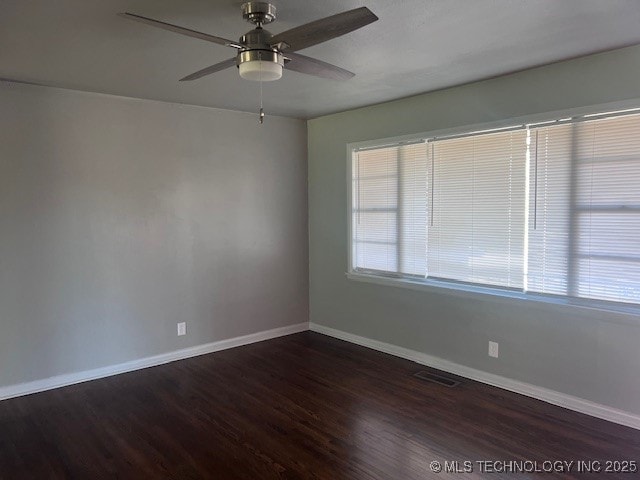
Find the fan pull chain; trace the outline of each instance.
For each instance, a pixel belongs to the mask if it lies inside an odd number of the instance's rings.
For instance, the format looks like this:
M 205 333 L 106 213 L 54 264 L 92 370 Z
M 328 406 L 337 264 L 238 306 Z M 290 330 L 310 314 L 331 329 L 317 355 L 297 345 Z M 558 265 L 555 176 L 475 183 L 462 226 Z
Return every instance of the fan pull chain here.
M 260 69 L 259 75 L 260 91 L 260 102 L 259 119 L 259 123 L 262 124 L 264 123 L 264 119 L 263 102 L 263 94 L 262 73 L 262 63 L 261 59 L 262 55 L 260 51 L 259 53 Z

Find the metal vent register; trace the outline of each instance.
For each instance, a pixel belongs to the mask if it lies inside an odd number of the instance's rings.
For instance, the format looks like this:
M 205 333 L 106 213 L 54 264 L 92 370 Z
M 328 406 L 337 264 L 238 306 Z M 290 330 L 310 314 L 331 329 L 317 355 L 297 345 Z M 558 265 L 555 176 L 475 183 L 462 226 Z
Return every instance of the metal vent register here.
M 461 382 L 452 378 L 443 375 L 437 374 L 422 370 L 414 374 L 415 377 L 431 382 L 435 383 L 451 388 L 458 386 Z

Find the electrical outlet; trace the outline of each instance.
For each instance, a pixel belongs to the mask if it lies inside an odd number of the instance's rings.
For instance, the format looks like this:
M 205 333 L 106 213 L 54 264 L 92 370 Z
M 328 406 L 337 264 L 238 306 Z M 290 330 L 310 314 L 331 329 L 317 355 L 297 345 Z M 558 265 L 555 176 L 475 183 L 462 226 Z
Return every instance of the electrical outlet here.
M 499 345 L 497 342 L 489 341 L 488 355 L 491 357 L 498 358 L 499 356 Z
M 182 322 L 177 324 L 177 335 L 180 336 L 186 335 L 186 323 L 184 322 Z

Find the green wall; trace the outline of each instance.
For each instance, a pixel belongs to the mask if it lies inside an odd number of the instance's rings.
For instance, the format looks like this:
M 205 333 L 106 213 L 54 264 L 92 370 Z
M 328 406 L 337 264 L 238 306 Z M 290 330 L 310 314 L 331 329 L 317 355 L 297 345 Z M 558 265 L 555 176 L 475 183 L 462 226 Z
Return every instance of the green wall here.
M 640 365 L 640 317 L 610 313 L 563 305 L 458 296 L 442 292 L 434 293 L 359 282 L 347 279 L 347 228 L 346 147 L 348 143 L 504 120 L 515 117 L 636 99 L 640 107 L 640 45 L 554 64 L 480 82 L 314 119 L 308 122 L 311 321 L 317 324 L 418 351 L 466 366 L 578 397 L 640 415 L 640 384 L 637 372 Z M 500 342 L 500 358 L 496 360 L 487 356 L 488 339 Z

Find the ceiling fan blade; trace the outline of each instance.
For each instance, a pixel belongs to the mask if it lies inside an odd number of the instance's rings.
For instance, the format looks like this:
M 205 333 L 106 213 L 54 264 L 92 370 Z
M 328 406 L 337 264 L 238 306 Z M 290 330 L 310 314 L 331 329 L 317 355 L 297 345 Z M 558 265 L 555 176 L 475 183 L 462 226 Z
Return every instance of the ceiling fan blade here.
M 295 53 L 285 52 L 284 56 L 290 60 L 284 64 L 286 69 L 302 73 L 329 79 L 343 81 L 352 78 L 355 74 L 349 71 L 328 63 L 309 57 Z
M 185 28 L 167 23 L 131 13 L 126 12 L 124 13 L 118 13 L 119 16 L 135 21 L 160 28 L 177 33 L 191 37 L 196 38 L 214 43 L 239 49 L 244 47 L 237 42 Z
M 236 65 L 236 58 L 234 57 L 224 61 L 205 68 L 189 75 L 179 80 L 181 81 L 189 81 L 198 79 L 210 74 L 217 72 Z
M 271 40 L 270 45 L 287 44 L 283 46 L 285 51 L 297 51 L 326 41 L 340 36 L 365 26 L 379 19 L 366 7 L 361 7 L 355 9 L 317 20 L 275 35 Z

